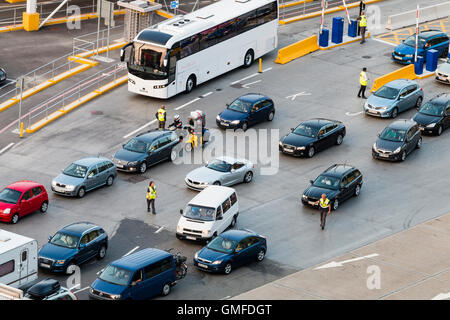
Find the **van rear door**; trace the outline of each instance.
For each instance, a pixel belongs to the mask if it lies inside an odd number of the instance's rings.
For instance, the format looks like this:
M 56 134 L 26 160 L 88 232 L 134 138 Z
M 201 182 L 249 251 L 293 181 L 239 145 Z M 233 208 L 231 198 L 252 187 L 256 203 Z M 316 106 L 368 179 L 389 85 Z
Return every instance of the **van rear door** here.
M 171 283 L 174 281 L 175 273 L 172 257 L 168 257 L 163 259 L 144 268 L 145 278 L 144 282 L 145 282 L 146 291 L 145 295 L 148 298 L 158 295 L 162 293 L 163 286 L 167 283 Z

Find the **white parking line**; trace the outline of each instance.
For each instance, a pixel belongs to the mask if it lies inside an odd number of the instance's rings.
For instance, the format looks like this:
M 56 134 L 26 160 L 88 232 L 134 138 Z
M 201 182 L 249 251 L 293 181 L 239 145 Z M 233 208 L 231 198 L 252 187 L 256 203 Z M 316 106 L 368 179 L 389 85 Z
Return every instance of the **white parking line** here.
M 194 99 L 176 108 L 175 109 L 175 110 L 179 110 L 197 101 L 201 99 L 201 98 L 198 97 Z
M 123 137 L 125 139 L 131 136 L 145 128 L 154 123 L 158 120 L 155 119 L 151 121 L 137 129 L 128 134 Z
M 348 116 L 355 116 L 363 113 L 365 111 L 362 111 L 354 113 L 346 112 L 345 114 Z
M 258 75 L 260 73 L 255 73 L 251 75 L 250 75 L 239 80 L 235 81 L 229 84 L 232 85 L 233 85 L 240 82 L 251 78 Z
M 250 85 L 258 83 L 262 81 L 263 80 L 258 80 L 250 83 L 244 84 L 241 86 L 247 89 L 249 89 L 248 85 L 249 87 Z
M 209 92 L 200 96 L 202 97 L 200 98 L 204 98 L 212 94 L 214 92 Z
M 161 232 L 164 228 L 163 226 L 161 227 L 156 231 L 154 232 L 157 233 Z
M 131 250 L 127 253 L 124 255 L 124 257 L 127 256 L 135 251 L 140 247 L 138 246 L 135 247 L 135 248 Z
M 371 38 L 374 40 L 388 45 L 396 47 L 398 45 L 390 42 L 375 38 Z
M 272 67 L 269 67 L 269 68 L 262 70 L 262 73 L 272 70 Z
M 5 147 L 4 148 L 0 150 L 0 155 L 2 154 L 14 145 L 16 143 L 11 143 Z
M 75 291 L 72 293 L 77 294 L 78 293 L 86 290 L 90 288 L 89 287 L 85 287 L 85 288 Z

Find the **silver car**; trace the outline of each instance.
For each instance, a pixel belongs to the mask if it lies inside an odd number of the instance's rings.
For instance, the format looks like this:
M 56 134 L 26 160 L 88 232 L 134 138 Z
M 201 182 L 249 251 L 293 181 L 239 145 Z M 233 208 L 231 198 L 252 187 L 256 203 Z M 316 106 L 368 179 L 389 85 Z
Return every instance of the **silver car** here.
M 254 172 L 254 166 L 250 161 L 243 159 L 236 159 L 232 157 L 219 157 L 204 166 L 196 169 L 186 175 L 185 182 L 188 187 L 195 190 L 202 190 L 209 185 L 216 185 L 229 186 L 240 183 L 249 183 L 252 181 Z
M 447 62 L 440 65 L 435 72 L 436 77 L 436 81 L 437 80 L 443 83 L 450 84 L 450 59 L 448 59 Z
M 52 180 L 52 191 L 58 194 L 68 196 L 76 196 L 80 198 L 84 197 L 86 192 L 104 185 L 111 186 L 117 176 L 116 167 L 112 161 L 106 158 L 99 158 L 91 157 L 76 161 L 71 164 L 59 175 Z

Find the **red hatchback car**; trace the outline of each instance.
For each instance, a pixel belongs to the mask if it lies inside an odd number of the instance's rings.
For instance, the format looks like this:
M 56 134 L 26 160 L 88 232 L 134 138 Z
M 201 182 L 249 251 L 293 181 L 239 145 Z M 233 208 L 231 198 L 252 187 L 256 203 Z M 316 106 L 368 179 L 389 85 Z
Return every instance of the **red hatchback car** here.
M 18 222 L 19 218 L 39 210 L 42 212 L 46 212 L 48 208 L 48 195 L 43 185 L 32 181 L 19 181 L 8 186 L 0 192 L 0 221 L 6 222 L 10 222 L 14 224 Z

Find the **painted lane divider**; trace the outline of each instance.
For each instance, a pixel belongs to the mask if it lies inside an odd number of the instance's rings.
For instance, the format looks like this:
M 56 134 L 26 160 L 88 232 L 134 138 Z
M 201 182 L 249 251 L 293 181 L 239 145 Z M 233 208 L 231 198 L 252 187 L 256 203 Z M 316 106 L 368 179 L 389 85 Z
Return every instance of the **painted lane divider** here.
M 11 143 L 5 147 L 4 148 L 0 150 L 0 155 L 2 154 L 11 148 L 15 143 Z
M 345 114 L 348 116 L 355 116 L 363 113 L 363 111 L 361 111 L 354 113 L 346 112 Z
M 310 93 L 308 93 L 304 91 L 302 91 L 302 92 L 291 95 L 286 97 L 286 99 L 291 99 L 289 100 L 293 101 L 295 100 L 297 96 L 308 96 L 312 94 Z
M 314 269 L 315 270 L 324 269 L 329 268 L 340 267 L 347 263 L 354 262 L 366 259 L 371 258 L 378 256 L 378 254 L 376 253 L 368 255 L 359 257 L 352 259 L 346 260 L 339 262 L 333 261 L 329 263 L 323 265 Z
M 197 101 L 201 99 L 201 98 L 198 97 L 194 99 L 176 108 L 175 109 L 175 110 L 179 110 Z
M 259 74 L 261 73 L 258 72 L 253 74 L 252 74 L 243 78 L 230 83 L 230 85 L 233 85 L 238 83 L 249 79 L 258 75 Z M 267 68 L 263 70 L 262 69 L 262 73 L 272 70 L 272 67 L 268 67 L 270 68 Z
M 212 94 L 214 92 L 209 92 L 200 96 L 202 98 L 204 98 Z
M 151 121 L 142 126 L 135 130 L 124 136 L 123 138 L 126 139 L 138 132 L 149 126 L 157 121 L 156 119 L 155 119 Z
M 155 233 L 159 233 L 165 228 L 162 226 L 156 231 L 155 232 Z
M 250 83 L 244 84 L 243 83 L 242 87 L 248 89 L 249 89 L 249 86 L 260 82 L 263 80 L 258 80 Z
M 138 246 L 137 246 L 124 255 L 124 257 L 127 256 L 135 251 L 140 247 Z

